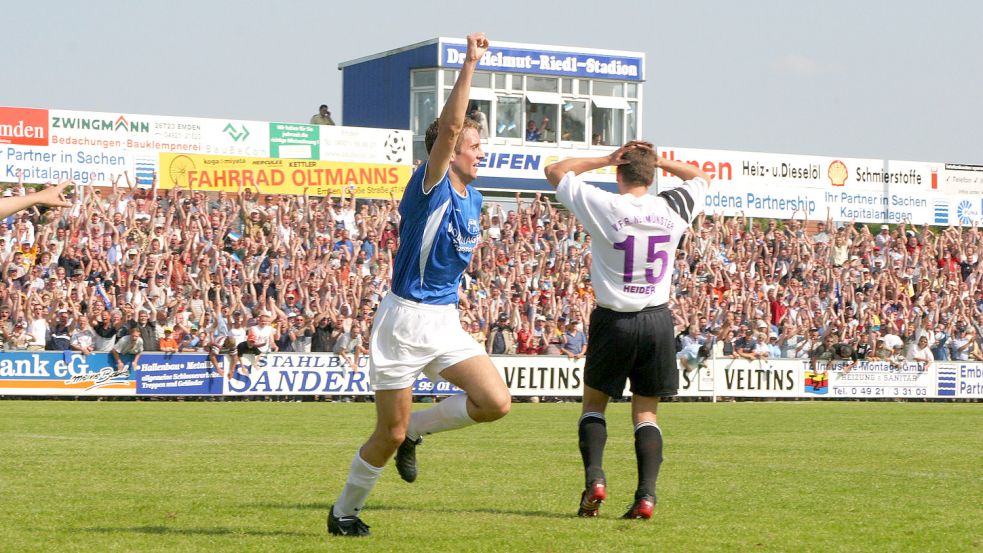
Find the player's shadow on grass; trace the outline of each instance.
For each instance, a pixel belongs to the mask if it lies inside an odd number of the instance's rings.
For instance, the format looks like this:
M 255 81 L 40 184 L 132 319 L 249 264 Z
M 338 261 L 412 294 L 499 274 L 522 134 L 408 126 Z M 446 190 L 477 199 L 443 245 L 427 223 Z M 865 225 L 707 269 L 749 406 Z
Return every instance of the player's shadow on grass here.
M 153 535 L 206 535 L 210 536 L 233 535 L 241 535 L 255 537 L 308 537 L 318 535 L 310 533 L 274 530 L 270 531 L 242 530 L 223 527 L 207 528 L 190 528 L 159 526 L 140 526 L 136 527 L 105 527 L 83 528 L 83 531 L 99 533 L 131 533 Z
M 544 518 L 569 519 L 572 515 L 547 511 L 498 509 L 494 508 L 464 508 L 458 509 L 429 507 L 416 505 L 412 506 L 386 505 L 371 504 L 370 511 L 405 511 L 410 510 L 418 512 L 422 511 L 453 514 L 482 513 L 497 515 L 513 515 Z M 275 503 L 265 502 L 242 505 L 244 507 L 253 508 L 327 511 L 332 505 L 319 502 L 311 503 Z

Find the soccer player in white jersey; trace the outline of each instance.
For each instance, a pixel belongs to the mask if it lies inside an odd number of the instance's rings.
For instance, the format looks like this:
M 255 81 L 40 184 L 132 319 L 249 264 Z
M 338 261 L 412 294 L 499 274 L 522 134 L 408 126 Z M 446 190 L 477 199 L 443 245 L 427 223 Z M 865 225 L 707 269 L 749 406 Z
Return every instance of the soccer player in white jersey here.
M 667 306 L 671 287 L 672 265 L 678 242 L 702 208 L 710 177 L 695 166 L 659 157 L 648 142 L 632 141 L 609 155 L 597 158 L 571 158 L 549 165 L 545 170 L 547 181 L 557 189 L 557 199 L 570 209 L 592 237 L 591 275 L 597 306 L 591 315 L 585 369 L 582 414 L 579 421 L 579 445 L 585 469 L 585 486 L 577 515 L 594 518 L 607 493 L 602 461 L 607 434 L 604 412 L 611 397 L 621 397 L 627 380 L 630 384 L 638 480 L 634 501 L 624 518 L 650 519 L 656 502 L 655 484 L 662 461 L 663 437 L 655 416 L 660 398 L 677 394 L 679 376 L 675 356 L 673 321 Z M 618 195 L 584 183 L 579 174 L 608 166 L 617 166 Z M 653 196 L 648 189 L 658 168 L 683 179 L 683 185 Z
M 477 167 L 483 158 L 477 125 L 466 117 L 472 77 L 479 58 L 488 50 L 488 40 L 481 32 L 467 37 L 467 53 L 456 82 L 438 120 L 427 130 L 426 142 L 429 158 L 412 175 L 400 204 L 400 243 L 394 263 L 392 291 L 384 298 L 374 320 L 370 346 L 369 380 L 375 392 L 377 417 L 375 430 L 353 459 L 345 487 L 328 514 L 328 531 L 334 535 L 365 536 L 370 531 L 359 515 L 368 496 L 394 452 L 399 475 L 408 482 L 416 480 L 416 447 L 425 435 L 498 419 L 508 414 L 512 400 L 507 387 L 482 347 L 461 326 L 457 306 L 460 280 L 480 236 L 481 194 L 469 185 L 477 176 Z M 444 379 L 464 390 L 464 394 L 451 396 L 431 408 L 411 413 L 412 385 L 421 373 L 433 379 Z

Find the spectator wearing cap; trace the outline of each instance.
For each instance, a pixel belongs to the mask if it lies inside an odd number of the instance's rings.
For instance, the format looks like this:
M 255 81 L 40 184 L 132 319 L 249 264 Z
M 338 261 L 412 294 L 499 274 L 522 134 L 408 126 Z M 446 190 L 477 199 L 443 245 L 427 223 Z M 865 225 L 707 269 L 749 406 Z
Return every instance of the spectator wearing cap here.
M 174 353 L 178 352 L 178 344 L 173 335 L 173 330 L 170 326 L 163 329 L 164 336 L 159 341 L 159 350 L 165 353 Z
M 775 331 L 771 331 L 768 335 L 767 349 L 769 358 L 774 359 L 782 358 L 782 350 L 779 344 L 779 335 Z
M 248 329 L 246 325 L 246 320 L 244 316 L 244 311 L 240 308 L 235 308 L 232 313 L 232 320 L 229 326 L 229 335 L 235 338 L 237 345 L 246 342 Z
M 190 331 L 184 334 L 181 338 L 178 348 L 178 352 L 197 352 L 207 345 L 207 334 L 198 326 L 193 324 L 190 328 Z
M 503 312 L 499 315 L 498 320 L 491 326 L 485 346 L 488 353 L 495 355 L 514 354 L 516 350 L 514 329 L 510 323 L 508 314 Z
M 562 343 L 561 348 L 564 354 L 572 360 L 579 360 L 585 356 L 587 345 L 587 339 L 585 334 L 578 327 L 577 321 L 571 320 L 567 324 L 562 337 Z
M 955 361 L 968 361 L 970 358 L 970 353 L 973 346 L 973 337 L 961 323 L 955 327 L 955 331 L 949 342 L 949 347 L 951 354 L 951 359 Z
M 744 328 L 739 336 L 734 340 L 734 353 L 735 357 L 745 359 L 752 360 L 756 359 L 755 352 L 757 345 L 754 329 L 750 328 Z
M 71 336 L 72 332 L 70 326 L 70 314 L 67 309 L 62 308 L 57 310 L 54 323 L 50 328 L 47 335 L 45 349 L 49 351 L 65 351 L 71 349 Z
M 886 248 L 891 244 L 892 238 L 890 234 L 890 227 L 887 225 L 882 225 L 878 234 L 876 235 L 874 240 L 877 247 L 881 248 L 882 250 Z
M 540 314 L 535 316 L 534 323 L 533 327 L 531 331 L 533 340 L 537 339 L 542 338 L 545 330 L 546 317 Z
M 6 336 L 6 349 L 14 351 L 23 351 L 28 349 L 34 339 L 27 331 L 27 325 L 24 320 L 19 320 L 14 323 L 12 332 Z

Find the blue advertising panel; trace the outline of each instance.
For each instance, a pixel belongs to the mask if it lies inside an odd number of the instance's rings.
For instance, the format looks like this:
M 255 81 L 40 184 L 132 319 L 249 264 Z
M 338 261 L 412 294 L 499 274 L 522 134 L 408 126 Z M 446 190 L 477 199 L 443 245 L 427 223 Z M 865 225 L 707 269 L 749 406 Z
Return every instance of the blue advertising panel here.
M 183 354 L 145 353 L 141 357 L 136 377 L 136 395 L 221 395 L 223 391 L 223 378 L 214 368 L 205 354 Z
M 938 396 L 944 398 L 966 398 L 983 399 L 983 367 L 979 363 L 957 362 L 942 362 L 937 364 Z
M 517 47 L 501 47 L 493 44 L 478 62 L 478 70 L 559 76 L 631 81 L 643 81 L 643 58 L 634 56 L 548 50 Z M 457 44 L 442 42 L 439 63 L 440 67 L 461 68 L 465 59 L 467 48 L 466 44 Z
M 297 353 L 279 354 L 271 353 L 257 356 L 253 359 L 244 358 L 242 364 L 226 382 L 225 395 L 369 395 L 373 393 L 367 376 L 368 356 L 362 356 L 357 360 L 358 367 L 353 370 L 342 357 L 331 354 L 301 354 Z M 413 385 L 414 395 L 449 395 L 464 392 L 447 382 L 432 382 L 421 376 Z
M 0 357 L 0 395 L 135 395 L 135 382 L 131 374 L 129 363 L 132 357 L 123 356 L 125 364 L 121 370 L 109 353 L 93 353 L 86 356 L 74 351 L 58 352 L 4 352 Z

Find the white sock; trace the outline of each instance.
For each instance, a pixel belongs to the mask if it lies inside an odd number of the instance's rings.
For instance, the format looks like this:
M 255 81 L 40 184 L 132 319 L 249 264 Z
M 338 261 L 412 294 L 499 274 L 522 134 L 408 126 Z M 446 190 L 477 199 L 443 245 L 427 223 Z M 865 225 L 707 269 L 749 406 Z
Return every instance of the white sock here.
M 384 467 L 374 467 L 361 458 L 360 452 L 356 452 L 352 462 L 346 484 L 341 494 L 335 503 L 333 511 L 336 517 L 349 516 L 357 516 L 362 509 L 371 491 L 381 475 Z
M 468 397 L 465 393 L 448 397 L 431 408 L 413 412 L 407 432 L 408 437 L 415 439 L 423 435 L 461 428 L 472 425 L 477 423 L 468 415 L 467 408 Z

